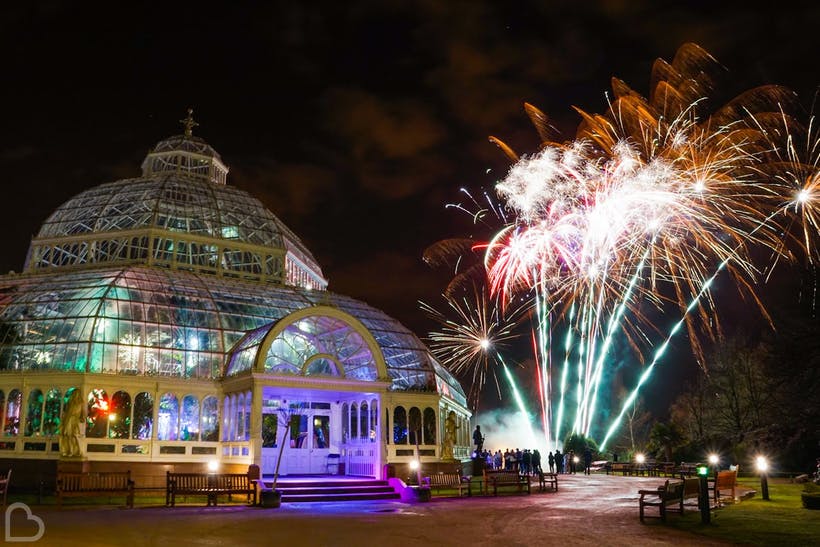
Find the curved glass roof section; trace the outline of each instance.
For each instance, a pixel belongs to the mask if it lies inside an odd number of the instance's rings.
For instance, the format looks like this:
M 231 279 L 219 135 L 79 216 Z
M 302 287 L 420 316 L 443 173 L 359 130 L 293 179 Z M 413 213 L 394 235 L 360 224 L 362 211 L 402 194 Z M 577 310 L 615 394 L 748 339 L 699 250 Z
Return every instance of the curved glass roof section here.
M 351 324 L 340 318 L 317 313 L 284 325 L 271 341 L 263 355 L 259 352 L 264 346 L 263 342 L 277 325 L 273 323 L 246 335 L 229 357 L 226 372 L 227 377 L 247 371 L 256 370 L 271 374 L 337 376 L 363 381 L 376 381 L 379 377 L 376 359 L 362 336 Z
M 398 322 L 377 309 L 355 299 L 325 291 L 314 291 L 138 265 L 122 268 L 100 267 L 96 269 L 33 275 L 6 276 L 0 280 L 0 370 L 48 370 L 211 379 L 252 370 L 253 354 L 248 352 L 248 365 L 236 360 L 244 350 L 258 345 L 274 324 L 291 313 L 313 307 L 331 306 L 355 318 L 365 327 L 380 349 L 393 390 L 414 390 L 441 393 L 466 406 L 465 394 L 455 379 L 436 362 L 418 338 Z M 264 369 L 286 374 L 345 376 L 366 381 L 376 379 L 372 356 L 358 333 L 343 321 L 318 313 L 284 328 L 266 356 Z M 226 368 L 226 359 L 236 345 L 234 360 Z

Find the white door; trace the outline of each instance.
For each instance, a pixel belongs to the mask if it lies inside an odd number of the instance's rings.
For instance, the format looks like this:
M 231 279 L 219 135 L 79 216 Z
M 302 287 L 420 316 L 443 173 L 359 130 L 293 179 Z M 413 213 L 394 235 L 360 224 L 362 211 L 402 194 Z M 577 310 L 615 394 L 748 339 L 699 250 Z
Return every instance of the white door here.
M 290 417 L 290 425 L 282 457 L 282 463 L 279 468 L 279 475 L 291 475 L 327 473 L 327 457 L 330 452 L 330 409 L 305 409 L 299 414 L 295 414 Z M 275 457 L 266 457 L 266 450 L 262 448 L 262 472 L 268 474 L 274 472 L 276 465 Z M 274 453 L 278 456 L 278 450 L 267 449 Z M 266 470 L 266 460 L 270 460 L 267 465 L 272 470 Z

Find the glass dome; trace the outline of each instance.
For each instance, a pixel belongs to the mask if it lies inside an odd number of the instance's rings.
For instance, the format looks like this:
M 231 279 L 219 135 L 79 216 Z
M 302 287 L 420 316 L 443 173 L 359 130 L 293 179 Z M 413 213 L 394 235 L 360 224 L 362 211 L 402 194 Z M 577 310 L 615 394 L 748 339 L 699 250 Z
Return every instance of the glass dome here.
M 177 136 L 161 141 L 143 162 L 143 176 L 100 185 L 83 192 L 63 204 L 45 221 L 30 247 L 25 267 L 26 272 L 94 267 L 108 263 L 143 264 L 316 288 L 325 288 L 327 283 L 316 260 L 300 239 L 257 199 L 244 191 L 224 184 L 227 172 L 218 155 L 207 143 L 196 137 Z

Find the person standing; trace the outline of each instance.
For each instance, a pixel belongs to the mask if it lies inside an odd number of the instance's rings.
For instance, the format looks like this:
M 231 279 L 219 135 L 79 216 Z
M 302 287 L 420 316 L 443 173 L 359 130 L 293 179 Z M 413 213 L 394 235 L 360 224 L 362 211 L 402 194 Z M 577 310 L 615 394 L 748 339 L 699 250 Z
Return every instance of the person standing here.
M 548 455 L 548 462 L 550 473 L 555 473 L 555 456 L 551 450 Z
M 532 474 L 540 476 L 543 472 L 541 465 L 541 455 L 539 449 L 534 449 L 532 453 Z
M 569 469 L 571 474 L 575 474 L 576 472 L 576 468 L 575 455 L 574 450 L 571 449 L 569 453 L 565 455 L 565 459 L 568 459 Z
M 591 473 L 592 453 L 589 447 L 587 446 L 584 451 L 583 455 L 584 463 L 584 473 L 589 476 Z
M 564 470 L 564 466 L 563 465 L 564 461 L 563 456 L 560 451 L 560 449 L 557 449 L 554 456 L 556 465 L 556 470 L 558 474 L 563 474 Z
M 483 449 L 484 437 L 481 432 L 480 425 L 477 425 L 474 431 L 473 436 L 473 441 L 475 445 L 475 451 L 476 455 L 480 455 Z

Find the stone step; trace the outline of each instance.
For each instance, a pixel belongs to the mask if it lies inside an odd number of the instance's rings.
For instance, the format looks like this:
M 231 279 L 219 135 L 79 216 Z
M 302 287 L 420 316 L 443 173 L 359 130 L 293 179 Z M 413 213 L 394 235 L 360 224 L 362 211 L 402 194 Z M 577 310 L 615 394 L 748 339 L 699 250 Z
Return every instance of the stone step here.
M 377 500 L 400 499 L 400 495 L 389 485 L 388 481 L 372 479 L 336 479 L 329 477 L 325 479 L 302 480 L 296 479 L 280 479 L 277 483 L 277 490 L 282 491 L 282 502 L 331 502 Z M 273 480 L 269 478 L 264 478 L 261 483 L 267 488 L 272 488 Z
M 400 495 L 395 492 L 373 493 L 354 493 L 332 494 L 311 494 L 299 495 L 283 492 L 282 497 L 282 502 L 331 502 L 354 501 L 384 500 L 395 499 L 400 499 Z

